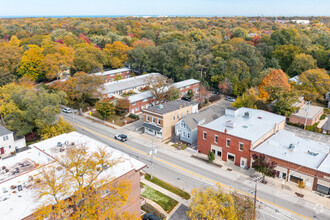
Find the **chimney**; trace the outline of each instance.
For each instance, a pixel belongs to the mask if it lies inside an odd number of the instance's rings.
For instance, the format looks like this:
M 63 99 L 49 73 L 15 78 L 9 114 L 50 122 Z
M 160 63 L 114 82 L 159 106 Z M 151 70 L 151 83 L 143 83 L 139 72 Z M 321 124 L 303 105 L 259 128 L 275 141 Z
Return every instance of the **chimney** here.
M 225 129 L 224 131 L 225 135 L 227 133 L 227 129 Z

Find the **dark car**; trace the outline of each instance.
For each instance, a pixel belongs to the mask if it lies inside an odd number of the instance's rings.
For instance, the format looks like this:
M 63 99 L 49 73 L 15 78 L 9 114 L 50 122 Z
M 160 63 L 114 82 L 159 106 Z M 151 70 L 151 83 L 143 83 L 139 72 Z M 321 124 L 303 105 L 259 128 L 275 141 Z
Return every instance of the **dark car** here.
M 127 141 L 127 136 L 124 134 L 118 134 L 120 135 L 115 135 L 115 137 L 114 138 L 123 142 L 126 141 Z
M 150 213 L 146 213 L 143 217 L 143 219 L 141 220 L 161 220 L 161 218 L 160 218 L 155 215 Z
M 192 100 L 188 97 L 182 97 L 181 100 L 187 101 L 191 101 Z

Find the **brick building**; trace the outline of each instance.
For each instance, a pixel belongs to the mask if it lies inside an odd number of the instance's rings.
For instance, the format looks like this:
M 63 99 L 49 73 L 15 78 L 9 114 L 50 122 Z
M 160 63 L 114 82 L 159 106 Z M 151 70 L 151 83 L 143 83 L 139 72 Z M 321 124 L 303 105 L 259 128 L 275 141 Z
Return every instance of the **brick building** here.
M 34 219 L 33 214 L 36 209 L 41 205 L 40 201 L 36 199 L 36 195 L 30 179 L 35 177 L 44 168 L 52 165 L 56 161 L 55 156 L 61 156 L 61 149 L 65 150 L 68 147 L 83 145 L 87 147 L 88 152 L 92 153 L 99 147 L 104 147 L 111 152 L 111 159 L 121 158 L 123 160 L 102 173 L 103 176 L 108 176 L 113 179 L 109 184 L 115 184 L 123 180 L 130 181 L 132 189 L 129 193 L 127 203 L 120 209 L 140 217 L 141 212 L 140 187 L 140 170 L 144 168 L 145 164 L 136 160 L 121 152 L 77 132 L 72 132 L 67 134 L 63 134 L 29 146 L 28 150 L 18 153 L 15 157 L 11 157 L 5 160 L 0 160 L 0 168 L 5 166 L 8 172 L 0 172 L 0 198 L 7 198 L 5 199 L 0 199 L 0 204 L 1 210 L 0 215 L 0 219 L 4 219 L 17 220 L 22 219 L 27 220 Z M 104 197 L 108 192 L 100 192 Z M 51 199 L 48 201 L 53 201 L 53 198 L 44 198 L 45 199 Z M 69 198 L 68 196 L 59 199 L 65 199 Z M 60 148 L 58 143 L 62 143 Z
M 171 138 L 174 131 L 174 126 L 182 117 L 187 115 L 198 111 L 198 103 L 181 100 L 177 100 L 169 102 L 155 106 L 150 106 L 147 110 L 143 110 L 144 116 L 144 123 L 143 125 L 145 129 L 145 133 L 152 135 L 154 135 L 159 138 L 163 139 L 167 139 Z
M 118 76 L 119 76 L 123 79 L 130 78 L 132 71 L 132 70 L 126 67 L 121 68 L 112 70 L 107 70 L 103 72 L 94 73 L 96 74 L 94 75 L 103 76 L 105 78 L 105 82 L 110 82 L 114 81 L 114 79 Z
M 314 190 L 330 196 L 330 146 L 326 144 L 295 136 L 296 135 L 283 129 L 256 147 L 251 149 L 251 154 L 262 154 L 266 156 L 267 160 L 271 162 L 274 161 L 277 165 L 275 169 L 277 172 L 277 177 L 284 179 L 285 181 L 289 181 L 294 183 L 298 183 L 298 181 L 304 181 L 307 189 Z
M 128 98 L 130 102 L 129 107 L 129 112 L 136 114 L 142 112 L 145 108 L 146 110 L 149 106 L 153 106 L 158 104 L 152 94 L 151 91 L 147 91 L 141 93 L 129 96 Z M 200 81 L 193 79 L 190 79 L 175 83 L 171 85 L 179 89 L 180 91 L 180 97 L 184 96 L 191 89 L 194 93 L 196 98 L 197 96 L 198 98 L 199 90 L 199 85 Z
M 225 110 L 225 115 L 204 125 L 198 125 L 197 130 L 197 150 L 204 154 L 208 154 L 210 150 L 214 152 L 216 157 L 244 168 L 248 168 L 251 166 L 250 153 L 250 149 L 256 146 L 271 136 L 284 128 L 285 124 L 285 117 L 261 110 L 246 108 L 242 108 L 238 109 L 230 107 Z
M 292 114 L 289 118 L 289 122 L 301 125 L 304 125 L 305 123 L 309 126 L 314 124 L 318 122 L 323 113 L 323 108 L 318 106 L 310 105 L 306 103 L 302 104 L 304 105 L 298 106 L 300 107 L 298 111 L 297 112 Z M 306 118 L 307 118 L 307 122 L 306 122 Z

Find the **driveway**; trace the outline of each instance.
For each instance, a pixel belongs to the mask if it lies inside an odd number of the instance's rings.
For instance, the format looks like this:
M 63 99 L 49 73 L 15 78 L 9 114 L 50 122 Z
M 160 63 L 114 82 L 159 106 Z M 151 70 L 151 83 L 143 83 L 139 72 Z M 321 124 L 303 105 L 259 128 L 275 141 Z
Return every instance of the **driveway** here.
M 143 132 L 143 125 L 144 121 L 143 118 L 143 114 L 139 114 L 139 120 L 124 126 L 122 127 L 124 128 L 131 131 L 141 133 Z
M 211 109 L 220 117 L 225 114 L 225 110 L 226 108 L 231 106 L 232 102 L 230 102 L 226 100 L 222 100 L 217 103 L 207 107 L 206 108 L 201 110 L 202 111 L 207 109 Z
M 169 219 L 170 220 L 189 220 L 189 219 L 186 213 L 188 208 L 186 205 L 181 204 L 177 210 L 173 213 Z

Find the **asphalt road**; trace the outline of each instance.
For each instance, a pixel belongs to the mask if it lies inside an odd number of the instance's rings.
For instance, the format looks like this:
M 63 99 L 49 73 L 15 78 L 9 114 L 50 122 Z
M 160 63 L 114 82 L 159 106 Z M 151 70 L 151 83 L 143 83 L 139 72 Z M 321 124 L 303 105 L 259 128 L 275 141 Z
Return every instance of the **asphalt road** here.
M 247 179 L 236 175 L 225 170 L 215 168 L 203 162 L 176 151 L 156 146 L 158 151 L 153 161 L 153 174 L 159 178 L 163 179 L 187 191 L 191 191 L 193 188 L 213 186 L 218 182 L 233 189 L 250 194 L 253 193 L 254 183 Z M 258 184 L 258 200 L 267 205 L 259 214 L 259 219 L 330 219 L 330 210 L 325 209 L 318 205 L 311 203 L 299 198 L 289 195 L 263 184 Z M 113 139 L 114 135 L 118 133 L 118 131 L 100 124 L 75 115 L 74 120 L 71 114 L 61 113 L 67 120 L 74 121 L 77 131 L 93 138 L 108 145 L 113 148 L 123 151 L 132 157 L 144 162 L 147 166 L 144 171 L 151 174 L 151 159 L 148 154 L 150 150 L 151 143 L 139 138 L 133 138 L 124 143 L 122 143 Z

